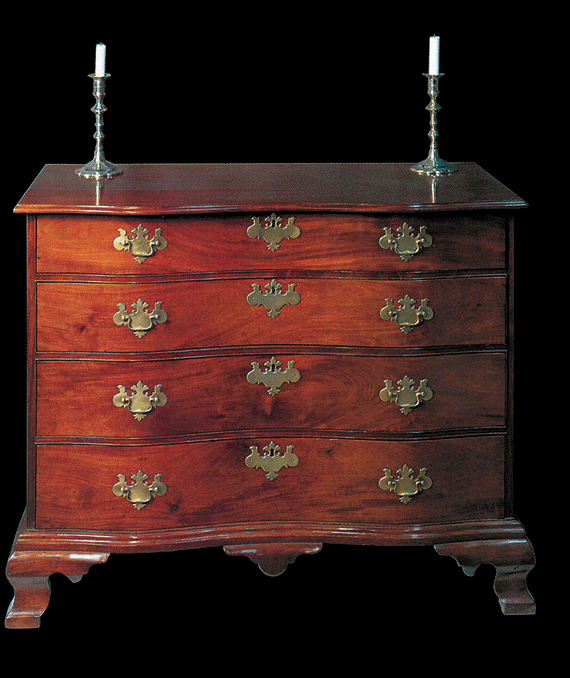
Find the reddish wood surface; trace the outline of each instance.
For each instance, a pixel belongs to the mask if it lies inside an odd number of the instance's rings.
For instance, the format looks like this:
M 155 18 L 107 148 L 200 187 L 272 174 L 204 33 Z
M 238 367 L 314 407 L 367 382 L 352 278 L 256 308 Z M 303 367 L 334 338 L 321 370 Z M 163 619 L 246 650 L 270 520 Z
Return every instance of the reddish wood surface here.
M 14 589 L 14 597 L 8 609 L 5 624 L 7 628 L 36 628 L 40 626 L 40 618 L 50 602 L 50 591 L 49 576 L 57 572 L 65 575 L 76 584 L 89 570 L 92 565 L 105 563 L 109 553 L 98 553 L 72 552 L 60 550 L 48 551 L 13 550 L 8 561 L 6 573 L 9 580 Z
M 75 581 L 95 562 L 104 562 L 110 552 L 173 550 L 218 545 L 248 555 L 274 574 L 300 552 L 313 551 L 322 543 L 437 544 L 471 573 L 481 561 L 497 566 L 495 587 L 506 615 L 532 612 L 523 579 L 533 563 L 522 525 L 514 518 L 511 493 L 512 379 L 505 370 L 512 362 L 513 211 L 527 204 L 476 165 L 464 162 L 459 173 L 440 179 L 435 196 L 431 179 L 411 173 L 409 165 L 291 164 L 124 166 L 125 175 L 99 185 L 76 177 L 73 166 L 46 166 L 15 210 L 28 215 L 29 297 L 29 403 L 28 508 L 7 569 L 17 594 L 6 623 L 15 627 L 35 626 L 49 599 L 49 574 L 59 570 Z M 128 306 L 140 297 L 151 304 L 160 299 L 170 318 L 141 339 L 111 321 L 119 302 Z M 385 299 L 405 296 L 429 298 L 435 317 L 405 336 L 395 323 L 378 320 Z M 251 307 L 244 300 L 254 282 L 263 285 L 274 277 L 284 284 L 295 283 L 303 301 L 272 320 L 263 307 Z M 160 472 L 169 490 L 139 511 L 111 492 L 120 472 L 129 478 L 140 469 L 151 477 Z M 160 382 L 169 402 L 140 421 L 111 402 L 121 383 L 129 388 L 140 379 L 152 388 Z M 142 264 L 112 246 L 120 227 L 128 232 L 139 225 L 163 229 L 169 245 Z M 386 378 L 396 383 L 406 374 L 417 382 L 427 378 L 435 396 L 407 415 L 378 397 Z M 395 472 L 406 463 L 417 471 L 425 466 L 434 485 L 404 506 L 395 495 L 377 487 L 386 467 Z M 294 359 L 302 377 L 272 398 L 265 387 L 246 382 L 253 360 L 262 364 L 273 355 L 284 363 Z M 386 227 L 395 230 L 405 222 L 417 229 L 426 225 L 434 243 L 407 262 L 377 244 Z M 295 215 L 302 236 L 282 242 L 275 253 L 246 233 L 254 215 L 263 218 L 275 211 L 284 219 Z M 273 439 L 284 448 L 291 443 L 301 462 L 270 481 L 263 470 L 245 466 L 251 444 L 261 448 Z
M 300 463 L 295 467 L 281 469 L 275 481 L 267 480 L 264 470 L 248 468 L 244 463 L 252 445 L 257 445 L 261 454 L 271 437 L 240 438 L 233 440 L 131 448 L 107 446 L 43 445 L 38 446 L 38 495 L 37 527 L 51 529 L 138 530 L 213 525 L 237 522 L 246 525 L 261 521 L 348 524 L 405 524 L 500 518 L 504 515 L 503 490 L 504 436 L 497 436 L 439 439 L 412 442 L 372 441 L 284 437 L 274 440 L 284 450 L 292 444 Z M 120 472 L 129 479 L 141 469 L 152 480 L 158 472 L 169 489 L 164 496 L 154 498 L 143 510 L 137 510 L 125 499 L 116 497 L 111 490 Z M 426 467 L 433 486 L 404 505 L 394 493 L 381 490 L 377 484 L 387 467 L 395 474 L 405 463 L 417 472 Z
M 398 347 L 419 347 L 443 345 L 505 344 L 505 278 L 466 278 L 435 280 L 378 281 L 364 280 L 307 279 L 300 276 L 284 276 L 277 278 L 284 294 L 291 282 L 302 299 L 297 305 L 283 306 L 276 318 L 270 317 L 265 305 L 251 306 L 247 299 L 255 282 L 264 293 L 271 279 L 251 275 L 237 280 L 114 284 L 40 283 L 37 288 L 38 330 L 38 351 L 118 352 L 178 350 L 199 348 L 278 344 L 334 346 Z M 396 322 L 381 318 L 380 312 L 389 297 L 398 308 L 398 301 L 408 295 L 415 299 L 417 309 L 422 299 L 428 299 L 435 316 L 405 335 Z M 155 302 L 162 301 L 162 309 L 169 315 L 166 323 L 156 325 L 139 339 L 128 326 L 114 324 L 113 317 L 122 302 L 132 314 L 131 307 L 139 298 L 149 304 L 148 313 L 152 312 Z
M 297 383 L 284 383 L 279 394 L 272 396 L 264 384 L 251 384 L 245 379 L 255 360 L 262 370 L 273 354 L 265 349 L 258 354 L 147 362 L 40 361 L 37 368 L 37 435 L 42 436 L 98 436 L 143 438 L 223 431 L 287 429 L 409 432 L 472 427 L 492 427 L 505 425 L 505 353 L 485 353 L 412 357 L 371 357 L 340 355 L 278 354 L 283 370 L 292 359 L 302 376 Z M 159 383 L 169 402 L 149 413 L 143 421 L 136 421 L 129 410 L 117 407 L 111 402 L 121 384 L 129 389 L 140 380 L 152 390 Z M 394 388 L 406 374 L 418 384 L 425 378 L 435 395 L 406 416 L 396 404 L 380 401 L 379 394 L 386 380 L 392 380 Z
M 527 575 L 533 569 L 535 562 L 534 549 L 527 538 L 511 539 L 476 541 L 436 545 L 436 551 L 441 555 L 453 557 L 467 575 L 473 576 L 479 564 L 489 563 L 495 566 L 496 571 L 494 587 L 501 609 L 505 615 L 531 615 L 536 613 L 536 605 L 527 588 Z
M 216 165 L 123 165 L 124 174 L 109 181 L 102 182 L 98 196 L 95 182 L 76 176 L 74 165 L 46 165 L 14 210 L 27 213 L 174 214 L 193 212 L 248 211 L 252 209 L 300 209 L 359 212 L 422 211 L 453 209 L 525 208 L 524 201 L 474 163 L 460 163 L 460 171 L 439 181 L 434 200 L 431 179 L 411 172 L 409 164 L 363 163 L 260 164 L 251 163 Z
M 526 539 L 525 529 L 515 517 L 506 517 L 498 519 L 466 520 L 439 522 L 424 522 L 392 524 L 384 523 L 307 523 L 294 519 L 282 522 L 273 521 L 269 518 L 249 525 L 237 522 L 215 525 L 191 525 L 183 527 L 142 531 L 135 529 L 128 529 L 108 531 L 84 529 L 39 530 L 34 528 L 25 529 L 19 534 L 15 547 L 18 551 L 59 551 L 66 549 L 81 552 L 98 552 L 127 553 L 170 551 L 221 546 L 228 544 L 242 545 L 247 544 L 286 543 L 324 543 L 352 545 L 360 544 L 386 546 L 435 545 L 433 544 L 498 539 Z
M 65 215 L 38 215 L 37 267 L 40 273 L 124 274 L 141 276 L 190 272 L 219 272 L 273 270 L 404 272 L 505 267 L 505 218 L 499 213 L 399 214 L 389 215 L 300 213 L 295 217 L 302 234 L 295 240 L 282 240 L 277 251 L 269 250 L 265 241 L 251 238 L 246 234 L 254 216 L 259 216 L 263 224 L 268 212 L 241 214 L 162 218 Z M 166 249 L 157 251 L 142 264 L 137 263 L 132 254 L 114 249 L 113 242 L 123 228 L 129 237 L 140 223 L 149 230 L 151 238 L 160 227 L 168 243 Z M 378 242 L 390 227 L 394 236 L 404 223 L 414 228 L 415 235 L 423 225 L 433 239 L 433 244 L 405 263 L 395 251 L 383 249 Z M 285 223 L 291 213 L 279 212 Z
M 283 573 L 290 564 L 294 562 L 299 555 L 315 554 L 320 552 L 322 544 L 310 544 L 288 543 L 286 544 L 257 544 L 229 546 L 224 547 L 225 553 L 231 556 L 241 555 L 247 557 L 253 562 L 258 565 L 261 571 L 269 576 L 278 576 Z

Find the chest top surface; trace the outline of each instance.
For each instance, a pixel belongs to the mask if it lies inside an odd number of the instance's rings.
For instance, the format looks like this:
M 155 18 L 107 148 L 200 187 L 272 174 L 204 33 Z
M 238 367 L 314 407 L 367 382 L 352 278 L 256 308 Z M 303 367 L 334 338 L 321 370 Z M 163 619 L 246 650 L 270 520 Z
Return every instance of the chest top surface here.
M 349 163 L 249 163 L 245 164 L 203 164 L 123 165 L 124 174 L 113 179 L 97 182 L 79 177 L 74 173 L 75 165 L 46 165 L 15 208 L 16 213 L 45 213 L 138 215 L 231 212 L 243 212 L 255 209 L 264 210 L 289 209 L 313 211 L 376 212 L 522 208 L 528 206 L 525 202 L 475 163 L 459 163 L 460 171 L 452 175 L 434 179 L 411 172 L 409 164 Z

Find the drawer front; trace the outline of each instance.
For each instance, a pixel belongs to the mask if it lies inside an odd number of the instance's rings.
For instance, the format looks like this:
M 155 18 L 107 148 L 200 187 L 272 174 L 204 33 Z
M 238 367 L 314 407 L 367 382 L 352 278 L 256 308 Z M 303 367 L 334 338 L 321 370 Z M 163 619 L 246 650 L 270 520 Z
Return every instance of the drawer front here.
M 314 214 L 302 213 L 297 215 L 281 214 L 282 222 L 269 230 L 286 227 L 292 215 L 299 232 L 295 237 L 268 235 L 263 229 L 267 214 L 163 218 L 65 215 L 38 215 L 37 268 L 39 273 L 75 273 L 149 275 L 194 272 L 261 270 L 426 271 L 505 267 L 505 222 L 503 216 L 494 214 L 438 215 L 394 215 Z M 261 225 L 256 227 L 255 215 Z
M 285 276 L 275 280 L 252 276 L 237 280 L 119 284 L 41 283 L 37 285 L 38 351 L 71 351 L 118 352 L 178 350 L 196 348 L 275 344 L 383 347 L 410 347 L 444 345 L 501 344 L 505 342 L 505 278 L 468 278 L 398 281 L 318 279 Z
M 143 530 L 259 522 L 294 522 L 338 524 L 405 524 L 503 518 L 503 436 L 487 436 L 408 442 L 388 442 L 309 438 L 255 438 L 140 447 L 38 445 L 37 464 L 37 528 L 45 529 Z M 296 465 L 283 466 L 273 473 L 250 461 L 252 457 L 269 467 L 266 457 L 296 459 Z M 379 481 L 389 475 L 394 479 L 394 490 L 380 488 Z M 431 482 L 418 486 L 417 481 L 421 469 Z M 410 469 L 408 488 L 402 481 L 404 465 Z
M 430 431 L 471 427 L 495 427 L 505 425 L 505 353 L 483 353 L 412 357 L 372 357 L 348 355 L 265 353 L 260 354 L 143 362 L 39 361 L 37 367 L 37 435 L 42 436 L 72 436 L 136 438 L 247 430 L 295 429 L 374 431 Z

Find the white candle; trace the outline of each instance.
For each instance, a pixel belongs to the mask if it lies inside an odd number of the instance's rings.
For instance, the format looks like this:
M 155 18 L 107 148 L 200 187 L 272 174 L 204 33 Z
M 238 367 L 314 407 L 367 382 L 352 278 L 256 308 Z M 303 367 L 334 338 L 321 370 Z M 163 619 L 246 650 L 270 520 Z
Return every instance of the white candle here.
M 428 75 L 439 75 L 439 61 L 440 39 L 439 35 L 430 37 L 429 56 L 429 68 Z
M 104 77 L 105 73 L 106 47 L 105 44 L 99 43 L 96 47 L 95 75 L 98 77 Z

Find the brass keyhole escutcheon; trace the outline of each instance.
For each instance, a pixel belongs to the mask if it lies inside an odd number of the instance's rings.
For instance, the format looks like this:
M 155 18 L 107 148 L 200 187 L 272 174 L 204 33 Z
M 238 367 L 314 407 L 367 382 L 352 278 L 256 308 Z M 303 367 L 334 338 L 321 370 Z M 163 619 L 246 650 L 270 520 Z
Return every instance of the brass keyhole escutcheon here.
M 252 284 L 253 291 L 247 297 L 247 301 L 251 306 L 262 305 L 268 310 L 267 315 L 274 319 L 280 315 L 280 311 L 284 306 L 295 305 L 299 304 L 301 300 L 300 294 L 295 291 L 296 283 L 289 283 L 285 293 L 282 292 L 283 285 L 274 279 L 265 285 L 266 292 L 262 293 L 260 285 L 256 283 Z
M 262 468 L 266 473 L 266 477 L 273 482 L 278 476 L 278 472 L 283 468 L 287 468 L 296 467 L 299 463 L 299 457 L 293 452 L 294 446 L 289 444 L 283 454 L 281 446 L 272 441 L 269 444 L 263 447 L 265 454 L 260 454 L 258 446 L 250 446 L 250 455 L 245 459 L 245 463 L 248 468 L 255 469 Z
M 261 370 L 258 362 L 251 363 L 253 369 L 246 375 L 247 381 L 251 384 L 262 384 L 266 386 L 270 395 L 275 396 L 280 392 L 280 387 L 285 383 L 298 382 L 301 377 L 301 373 L 294 367 L 295 361 L 293 360 L 289 361 L 285 370 L 281 370 L 282 362 L 273 357 L 264 363 L 265 370 Z
M 301 234 L 301 229 L 295 224 L 296 218 L 293 216 L 289 217 L 286 225 L 282 227 L 283 218 L 272 212 L 271 216 L 265 218 L 265 226 L 262 226 L 260 217 L 252 217 L 252 223 L 247 230 L 247 235 L 253 239 L 263 239 L 267 244 L 267 248 L 275 253 L 280 247 L 280 243 L 285 239 L 297 239 Z

